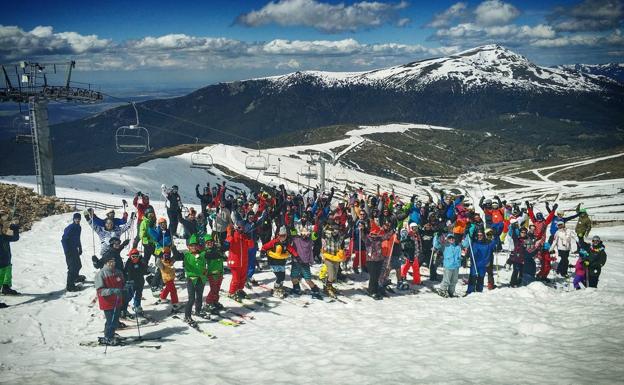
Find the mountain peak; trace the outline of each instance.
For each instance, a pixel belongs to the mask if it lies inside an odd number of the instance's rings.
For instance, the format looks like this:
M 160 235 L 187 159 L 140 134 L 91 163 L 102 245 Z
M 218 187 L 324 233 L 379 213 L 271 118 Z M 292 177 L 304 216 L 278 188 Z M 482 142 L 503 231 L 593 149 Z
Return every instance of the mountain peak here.
M 533 65 L 527 58 L 508 49 L 498 44 L 489 44 L 487 45 L 480 46 L 463 51 L 451 56 L 453 58 L 464 58 L 464 60 L 468 60 L 476 64 L 480 63 L 508 61 Z

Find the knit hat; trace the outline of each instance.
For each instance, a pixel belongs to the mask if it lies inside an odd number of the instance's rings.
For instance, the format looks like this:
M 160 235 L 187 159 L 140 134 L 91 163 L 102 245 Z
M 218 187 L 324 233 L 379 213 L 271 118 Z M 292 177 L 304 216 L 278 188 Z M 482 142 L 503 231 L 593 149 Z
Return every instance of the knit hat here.
M 157 224 L 163 223 L 167 223 L 167 222 L 166 218 L 162 217 L 160 217 L 159 219 L 158 217 Z
M 204 241 L 205 243 L 214 241 L 212 234 L 206 234 L 204 237 Z
M 199 243 L 198 238 L 196 234 L 194 234 L 189 238 L 188 245 L 197 245 Z
M 74 213 L 73 215 L 73 219 L 81 219 L 81 214 L 79 213 Z
M 111 246 L 116 242 L 121 242 L 121 240 L 117 237 L 113 237 L 109 239 L 109 245 Z
M 287 230 L 285 226 L 281 226 L 279 230 L 278 235 L 288 235 Z
M 592 238 L 592 241 L 601 241 L 601 239 L 598 235 L 594 235 Z
M 140 255 L 140 251 L 136 248 L 133 248 L 129 251 L 128 256 L 139 255 Z

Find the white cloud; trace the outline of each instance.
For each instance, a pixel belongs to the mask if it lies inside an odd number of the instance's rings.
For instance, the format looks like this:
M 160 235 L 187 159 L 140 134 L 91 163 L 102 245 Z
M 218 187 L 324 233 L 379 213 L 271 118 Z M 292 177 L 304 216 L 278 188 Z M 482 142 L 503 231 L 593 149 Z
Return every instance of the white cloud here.
M 294 59 L 291 59 L 286 62 L 282 62 L 278 63 L 275 67 L 277 69 L 297 69 L 301 67 L 301 63 Z
M 276 2 L 270 2 L 262 8 L 239 16 L 236 23 L 251 27 L 255 27 L 274 23 L 283 26 L 309 26 L 326 33 L 334 33 L 348 31 L 354 31 L 379 27 L 398 19 L 398 11 L 407 7 L 407 3 L 403 1 L 396 3 L 387 3 L 362 1 L 347 5 L 343 3 L 337 4 L 331 4 L 320 2 L 316 0 L 280 0 Z M 397 25 L 402 26 L 407 24 L 409 19 L 402 18 Z
M 28 56 L 62 54 L 68 55 L 73 54 L 81 54 L 89 52 L 99 52 L 114 45 L 112 41 L 107 39 L 101 39 L 96 35 L 82 35 L 75 32 L 68 32 L 54 33 L 53 28 L 49 26 L 39 26 L 30 31 L 26 31 L 16 26 L 6 26 L 0 25 L 0 56 L 9 60 L 18 60 Z
M 595 36 L 585 35 L 571 35 L 550 39 L 544 39 L 536 40 L 530 44 L 537 47 L 546 48 L 558 48 L 570 46 L 593 46 L 597 44 L 601 39 Z
M 572 6 L 564 6 L 556 7 L 547 18 L 553 25 L 555 30 L 565 32 L 600 31 L 604 31 L 620 27 L 624 19 L 624 3 L 620 0 L 585 0 Z
M 520 12 L 518 9 L 511 4 L 503 2 L 499 0 L 488 0 L 479 4 L 474 11 L 476 22 L 480 25 L 487 26 L 504 25 L 510 22 L 519 16 Z
M 467 8 L 467 4 L 463 2 L 459 2 L 454 4 L 443 12 L 435 15 L 432 21 L 425 26 L 432 28 L 438 28 L 447 27 L 451 26 L 454 21 L 464 16 L 466 12 Z
M 347 39 L 335 41 L 324 40 L 316 41 L 305 41 L 295 40 L 293 41 L 280 39 L 276 39 L 265 44 L 261 48 L 262 52 L 270 54 L 289 55 L 339 55 L 352 54 L 358 52 L 363 47 L 355 39 Z

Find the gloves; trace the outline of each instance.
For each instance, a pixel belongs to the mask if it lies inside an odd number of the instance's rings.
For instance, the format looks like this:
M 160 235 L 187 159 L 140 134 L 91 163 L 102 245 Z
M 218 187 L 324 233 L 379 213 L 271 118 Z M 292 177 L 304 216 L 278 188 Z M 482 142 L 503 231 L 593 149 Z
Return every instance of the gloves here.
M 197 184 L 196 187 L 196 189 L 199 189 L 199 186 L 201 185 Z
M 583 265 L 587 267 L 588 267 L 590 263 L 588 260 L 584 260 L 586 261 L 583 261 Z
M 126 247 L 130 242 L 130 241 L 131 240 L 128 239 L 124 240 L 121 244 L 122 249 Z
M 552 208 L 554 212 L 555 211 L 556 211 L 558 207 L 558 203 L 555 203 Z
M 111 295 L 122 296 L 123 294 L 123 290 L 118 288 L 112 288 L 114 289 L 110 289 Z
M 166 185 L 164 184 L 162 184 L 161 187 L 162 190 L 165 190 L 166 189 Z
M 135 194 L 140 197 L 141 195 L 142 197 L 142 192 L 139 191 Z
M 131 220 L 134 220 L 135 219 L 137 214 L 135 213 L 137 212 L 132 212 L 131 215 Z
M 127 206 L 127 201 L 124 199 L 122 199 L 122 204 L 125 206 Z

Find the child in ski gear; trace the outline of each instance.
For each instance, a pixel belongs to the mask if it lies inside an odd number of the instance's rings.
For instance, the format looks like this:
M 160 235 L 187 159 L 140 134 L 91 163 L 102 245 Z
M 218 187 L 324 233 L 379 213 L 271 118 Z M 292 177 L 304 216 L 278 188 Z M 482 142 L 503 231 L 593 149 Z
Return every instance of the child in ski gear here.
M 172 243 L 172 239 L 170 231 L 167 227 L 167 221 L 164 217 L 160 217 L 157 221 L 157 227 L 150 227 L 148 230 L 148 235 L 154 243 L 155 247 L 153 253 L 155 257 L 155 263 L 157 267 L 159 266 L 158 259 L 160 259 L 166 247 L 170 248 Z M 153 293 L 160 291 L 162 287 L 162 274 L 157 272 L 154 276 L 151 282 L 151 285 Z
M 113 336 L 118 325 L 121 310 L 124 300 L 124 279 L 123 272 L 116 268 L 115 258 L 111 255 L 107 255 L 103 257 L 104 265 L 102 269 L 96 274 L 94 284 L 97 294 L 100 309 L 104 311 L 106 320 L 104 332 L 104 340 L 106 344 L 113 345 L 118 344 L 118 340 Z
M 224 269 L 223 265 L 225 258 L 224 254 L 220 247 L 213 238 L 212 234 L 208 234 L 204 236 L 204 241 L 205 245 L 204 252 L 207 263 L 207 277 L 209 285 L 209 292 L 206 298 L 206 302 L 208 309 L 211 313 L 215 313 L 224 308 L 219 302 L 219 293 L 223 279 Z
M 437 237 L 434 241 L 434 247 L 438 250 L 442 250 L 443 260 L 443 264 L 444 270 L 442 283 L 439 289 L 440 295 L 453 297 L 455 293 L 455 289 L 458 279 L 459 269 L 461 265 L 461 247 L 456 244 L 454 234 L 449 234 L 444 238 L 443 236 Z
M 246 281 L 249 250 L 253 246 L 254 242 L 244 231 L 244 223 L 238 222 L 235 228 L 231 229 L 225 243 L 229 250 L 227 263 L 232 275 L 229 291 L 229 296 L 234 299 L 240 301 L 244 298 L 249 298 L 243 289 Z
M 160 271 L 164 286 L 159 297 L 161 301 L 165 300 L 170 293 L 171 297 L 171 303 L 173 306 L 174 310 L 177 310 L 178 299 L 177 290 L 175 284 L 175 275 L 174 260 L 171 254 L 171 250 L 168 246 L 163 249 L 162 257 L 156 260 L 156 264 Z
M 522 285 L 526 286 L 535 280 L 536 270 L 536 266 L 535 259 L 537 256 L 544 243 L 544 238 L 536 238 L 531 230 L 532 230 L 531 226 L 527 235 L 527 237 L 524 241 L 524 256 Z
M 363 210 L 359 212 L 359 217 L 355 222 L 354 226 L 351 227 L 350 255 L 352 252 L 354 255 L 353 263 L 352 267 L 355 274 L 360 274 L 360 266 L 366 272 L 366 238 L 369 230 L 367 226 L 366 214 Z
M 2 210 L 0 213 L 0 276 L 1 294 L 6 295 L 16 295 L 20 294 L 16 290 L 12 289 L 12 258 L 10 242 L 15 242 L 19 240 L 19 222 L 15 219 L 9 222 L 8 212 Z
M 205 256 L 205 252 L 201 251 L 201 246 L 197 236 L 193 235 L 189 240 L 188 251 L 183 254 L 179 252 L 174 248 L 174 252 L 177 258 L 183 257 L 185 273 L 187 280 L 187 287 L 188 299 L 185 308 L 185 322 L 193 322 L 191 315 L 194 304 L 195 306 L 195 315 L 201 315 L 204 288 L 207 280 L 207 262 Z
M 149 196 L 146 194 L 144 194 L 139 191 L 135 195 L 133 199 L 133 204 L 137 211 L 137 220 L 136 235 L 132 245 L 133 248 L 137 248 L 139 243 L 141 240 L 140 233 L 140 229 L 146 210 L 151 209 L 152 213 L 154 210 L 149 201 Z
M 580 257 L 583 261 L 583 265 L 586 270 L 586 278 L 588 287 L 596 288 L 598 284 L 600 273 L 601 275 L 601 268 L 606 264 L 607 256 L 604 246 L 599 236 L 593 236 L 592 239 L 591 244 L 586 243 L 583 238 L 579 238 L 579 253 Z
M 372 221 L 371 224 L 371 230 L 368 235 L 368 240 L 369 244 L 367 247 L 370 253 L 367 262 L 367 267 L 369 275 L 368 294 L 377 300 L 383 299 L 383 293 L 379 285 L 379 279 L 382 272 L 384 257 L 382 251 L 382 242 L 390 238 L 394 234 L 391 232 L 386 232 Z
M 413 284 L 418 285 L 422 284 L 421 283 L 419 259 L 421 251 L 421 245 L 420 236 L 418 232 L 418 226 L 415 222 L 409 223 L 409 230 L 403 229 L 401 231 L 401 248 L 406 259 L 401 271 L 401 276 L 402 280 L 407 280 L 407 275 L 410 269 L 412 269 L 413 277 Z
M 80 213 L 74 213 L 72 223 L 67 226 L 64 230 L 61 241 L 67 265 L 67 274 L 66 291 L 75 291 L 79 290 L 74 284 L 80 280 L 79 272 L 82 266 L 80 256 L 82 253 L 82 248 L 80 239 L 81 233 L 81 227 L 80 225 L 81 217 Z
M 522 282 L 524 261 L 525 257 L 525 247 L 524 243 L 527 237 L 527 228 L 519 228 L 517 220 L 514 219 L 510 231 L 513 243 L 513 250 L 511 251 L 509 260 L 512 265 L 513 263 L 513 269 L 510 281 L 510 287 L 518 287 Z
M 580 208 L 581 205 L 579 204 L 576 209 L 577 213 L 579 213 L 579 218 L 575 228 L 575 231 L 579 239 L 583 238 L 588 237 L 590 232 L 592 228 L 592 222 L 585 208 Z
M 340 263 L 345 259 L 344 244 L 344 238 L 340 231 L 340 226 L 336 223 L 334 223 L 324 231 L 322 242 L 322 250 L 323 262 L 326 267 L 327 271 L 326 283 L 323 291 L 330 296 L 335 297 L 338 293 L 333 284 L 336 280 Z
M 293 287 L 293 294 L 301 294 L 300 280 L 304 279 L 312 292 L 312 297 L 319 299 L 321 298 L 320 291 L 317 285 L 313 282 L 310 267 L 314 262 L 313 249 L 314 247 L 313 242 L 318 236 L 315 230 L 311 232 L 308 226 L 298 226 L 298 234 L 293 239 L 293 244 L 297 254 L 293 254 L 291 272 L 291 279 Z
M 586 272 L 585 267 L 583 263 L 583 259 L 579 257 L 576 262 L 575 265 L 575 276 L 573 281 L 573 285 L 576 290 L 580 290 L 581 288 L 581 283 L 587 284 L 586 278 Z
M 124 272 L 126 277 L 126 285 L 127 295 L 124 308 L 126 310 L 130 301 L 132 301 L 133 307 L 133 312 L 138 315 L 142 314 L 141 299 L 142 301 L 142 293 L 144 285 L 144 277 L 147 272 L 147 265 L 141 257 L 139 250 L 134 248 L 129 251 L 127 260 L 124 268 Z
M 266 251 L 269 265 L 276 276 L 276 281 L 274 285 L 274 294 L 278 297 L 283 298 L 285 294 L 283 283 L 285 279 L 286 271 L 286 261 L 290 255 L 296 256 L 297 252 L 288 239 L 288 233 L 286 227 L 282 226 L 279 230 L 277 237 L 262 246 L 262 251 Z
M 568 266 L 569 262 L 568 259 L 574 240 L 574 233 L 565 226 L 565 221 L 561 220 L 557 223 L 557 230 L 554 235 L 551 247 L 551 251 L 556 249 L 560 259 L 557 269 L 557 273 L 563 277 L 568 277 Z
M 93 262 L 96 269 L 101 269 L 104 265 L 106 259 L 111 258 L 115 259 L 115 265 L 116 269 L 123 271 L 123 261 L 120 255 L 121 250 L 131 242 L 128 239 L 122 242 L 119 238 L 115 237 L 110 238 L 107 247 L 104 249 L 101 260 L 94 256 L 95 258 Z
M 478 230 L 477 235 L 477 240 L 474 242 L 470 241 L 470 237 L 466 237 L 462 246 L 465 248 L 469 248 L 471 255 L 471 261 L 469 282 L 466 294 L 469 294 L 475 291 L 479 292 L 483 292 L 484 277 L 487 267 L 490 263 L 491 258 L 490 258 L 499 239 L 498 237 L 493 237 L 493 241 L 488 241 L 485 236 L 485 232 L 481 230 Z
M 92 221 L 95 226 L 104 227 L 105 221 L 110 220 L 113 222 L 114 227 L 120 227 L 127 223 L 128 213 L 124 211 L 122 218 L 115 218 L 115 212 L 112 208 L 106 212 L 106 217 L 103 219 L 99 218 L 96 214 L 92 212 Z

